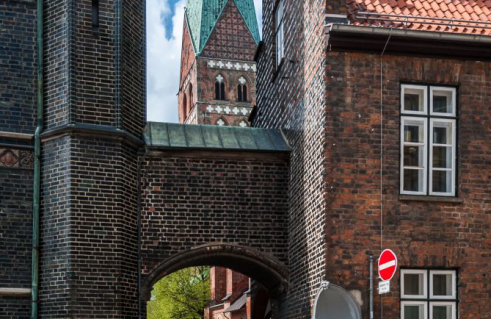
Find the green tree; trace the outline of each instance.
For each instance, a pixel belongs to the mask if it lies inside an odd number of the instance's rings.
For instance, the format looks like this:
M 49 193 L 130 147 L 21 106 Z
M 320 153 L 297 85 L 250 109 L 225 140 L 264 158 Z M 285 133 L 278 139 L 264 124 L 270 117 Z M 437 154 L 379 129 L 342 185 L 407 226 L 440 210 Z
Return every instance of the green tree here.
M 155 284 L 153 288 L 151 301 L 148 302 L 147 314 L 149 319 L 202 319 L 204 316 L 204 309 L 210 300 L 210 271 L 209 267 L 191 267 L 173 273 L 165 277 Z

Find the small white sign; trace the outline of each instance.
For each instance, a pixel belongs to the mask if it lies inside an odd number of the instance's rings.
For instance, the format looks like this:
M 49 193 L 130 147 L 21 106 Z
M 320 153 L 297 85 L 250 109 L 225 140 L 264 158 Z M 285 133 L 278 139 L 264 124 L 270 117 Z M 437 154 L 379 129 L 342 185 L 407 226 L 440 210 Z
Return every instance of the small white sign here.
M 390 292 L 390 281 L 380 281 L 378 291 L 379 289 L 379 294 L 385 294 Z

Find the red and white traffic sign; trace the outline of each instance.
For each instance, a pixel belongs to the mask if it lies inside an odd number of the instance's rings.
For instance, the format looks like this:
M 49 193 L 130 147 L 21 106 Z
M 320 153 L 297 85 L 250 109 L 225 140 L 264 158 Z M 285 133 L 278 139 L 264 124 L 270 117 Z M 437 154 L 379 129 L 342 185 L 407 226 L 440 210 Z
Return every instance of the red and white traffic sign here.
M 378 269 L 379 277 L 384 281 L 388 281 L 392 279 L 397 269 L 397 258 L 395 254 L 392 250 L 388 249 L 385 249 L 381 254 L 378 261 Z

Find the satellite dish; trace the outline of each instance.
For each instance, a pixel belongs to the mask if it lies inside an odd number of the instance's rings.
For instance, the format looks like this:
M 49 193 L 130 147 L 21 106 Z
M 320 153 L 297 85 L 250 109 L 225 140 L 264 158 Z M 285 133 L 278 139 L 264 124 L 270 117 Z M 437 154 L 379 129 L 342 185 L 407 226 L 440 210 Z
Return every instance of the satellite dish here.
M 323 282 L 317 294 L 315 302 L 313 319 L 361 319 L 361 311 L 359 306 L 351 295 L 344 289 L 328 282 Z

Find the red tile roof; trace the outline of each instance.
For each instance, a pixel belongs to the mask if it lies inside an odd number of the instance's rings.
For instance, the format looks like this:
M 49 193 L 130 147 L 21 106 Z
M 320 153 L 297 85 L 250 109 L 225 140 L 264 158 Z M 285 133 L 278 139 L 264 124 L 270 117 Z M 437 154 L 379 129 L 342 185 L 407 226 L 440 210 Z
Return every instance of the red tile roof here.
M 352 24 L 359 25 L 363 25 L 429 31 L 460 33 L 491 36 L 491 0 L 347 0 L 349 18 Z

